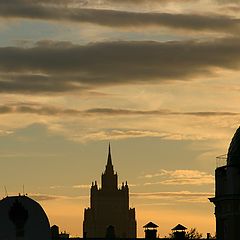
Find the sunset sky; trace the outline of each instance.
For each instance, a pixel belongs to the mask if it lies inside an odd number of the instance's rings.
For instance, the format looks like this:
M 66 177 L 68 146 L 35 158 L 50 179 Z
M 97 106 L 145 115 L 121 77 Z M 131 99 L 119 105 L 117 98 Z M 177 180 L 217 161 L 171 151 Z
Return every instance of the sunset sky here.
M 169 233 L 171 228 L 180 223 L 190 228 L 195 227 L 206 236 L 207 232 L 215 233 L 214 207 L 208 200 L 214 193 L 214 172 L 216 165 L 216 157 L 226 153 L 231 139 L 240 122 L 240 80 L 240 4 L 238 0 L 16 0 L 8 1 L 0 0 L 0 158 L 1 168 L 0 181 L 2 186 L 1 197 L 5 196 L 4 185 L 11 196 L 23 191 L 23 184 L 28 195 L 39 201 L 46 211 L 52 225 L 56 224 L 74 236 L 78 235 L 82 236 L 83 209 L 89 206 L 89 187 L 92 181 L 100 181 L 100 177 L 105 167 L 109 142 L 111 142 L 113 163 L 119 177 L 119 183 L 127 180 L 130 187 L 130 206 L 136 208 L 139 238 L 143 236 L 142 226 L 151 220 L 159 225 L 159 234 L 162 238 Z

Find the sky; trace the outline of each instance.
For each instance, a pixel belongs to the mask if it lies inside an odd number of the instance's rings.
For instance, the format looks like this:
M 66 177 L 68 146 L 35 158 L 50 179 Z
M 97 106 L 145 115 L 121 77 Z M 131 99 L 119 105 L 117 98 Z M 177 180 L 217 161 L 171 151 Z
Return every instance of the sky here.
M 144 235 L 142 226 L 151 220 L 159 225 L 159 234 L 162 238 L 167 235 L 178 222 L 189 228 L 195 227 L 206 236 L 206 232 L 215 233 L 214 207 L 207 198 L 214 196 L 214 171 L 217 165 L 216 156 L 226 154 L 230 141 L 239 124 L 240 84 L 239 80 L 240 52 L 240 4 L 237 0 L 56 0 L 0 0 L 0 160 L 1 168 L 0 180 L 2 187 L 1 196 L 6 197 L 5 185 L 9 196 L 24 192 L 39 202 L 47 212 L 51 225 L 56 224 L 73 236 L 82 235 L 83 209 L 89 206 L 89 189 L 91 182 L 97 180 L 100 186 L 100 177 L 105 167 L 109 142 L 111 142 L 113 163 L 119 177 L 119 183 L 127 180 L 130 187 L 130 206 L 136 208 L 136 212 L 139 238 Z

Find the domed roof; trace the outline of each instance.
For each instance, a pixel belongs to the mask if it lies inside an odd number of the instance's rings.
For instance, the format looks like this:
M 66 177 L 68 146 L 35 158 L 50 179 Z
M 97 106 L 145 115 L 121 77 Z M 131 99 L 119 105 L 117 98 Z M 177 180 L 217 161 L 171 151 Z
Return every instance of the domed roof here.
M 227 165 L 239 165 L 240 167 L 240 127 L 239 127 L 233 137 L 228 150 L 227 161 Z
M 0 202 L 0 239 L 15 240 L 17 236 L 25 240 L 51 240 L 50 229 L 50 225 L 47 216 L 42 208 L 37 202 L 26 196 L 13 196 L 4 198 Z

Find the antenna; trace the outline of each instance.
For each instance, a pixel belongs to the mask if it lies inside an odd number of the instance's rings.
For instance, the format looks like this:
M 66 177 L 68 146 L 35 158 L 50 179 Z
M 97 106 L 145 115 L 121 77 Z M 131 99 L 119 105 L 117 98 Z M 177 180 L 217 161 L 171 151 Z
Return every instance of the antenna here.
M 25 194 L 25 187 L 23 183 L 23 197 Z
M 4 187 L 5 193 L 5 197 L 9 196 L 8 195 L 7 189 L 5 185 Z

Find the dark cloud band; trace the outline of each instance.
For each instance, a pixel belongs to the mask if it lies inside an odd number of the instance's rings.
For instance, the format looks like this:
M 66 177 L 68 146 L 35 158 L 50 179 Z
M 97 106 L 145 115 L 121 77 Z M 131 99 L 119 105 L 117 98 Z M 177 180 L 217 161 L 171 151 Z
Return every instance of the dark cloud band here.
M 240 42 L 238 38 L 226 38 L 228 39 L 215 40 L 204 42 L 193 41 L 173 42 L 127 42 L 120 41 L 116 42 L 94 43 L 82 46 L 64 42 L 57 43 L 49 41 L 40 42 L 36 47 L 30 48 L 10 47 L 0 48 L 0 92 L 17 92 L 21 93 L 32 92 L 68 92 L 70 91 L 92 89 L 101 86 L 121 84 L 138 84 L 161 83 L 179 81 L 190 81 L 197 77 L 215 74 L 215 69 L 225 69 L 238 70 L 240 62 Z
M 239 32 L 239 28 L 240 20 L 227 16 L 211 15 L 181 14 L 160 13 L 148 12 L 133 12 L 104 9 L 84 8 L 78 8 L 64 7 L 60 4 L 57 6 L 46 6 L 33 1 L 15 1 L 17 0 L 9 2 L 5 1 L 0 1 L 0 16 L 2 17 L 35 19 L 63 21 L 70 21 L 82 23 L 89 23 L 112 27 L 131 27 L 156 26 L 194 31 L 210 31 L 230 32 L 234 33 Z

